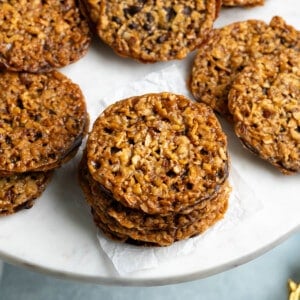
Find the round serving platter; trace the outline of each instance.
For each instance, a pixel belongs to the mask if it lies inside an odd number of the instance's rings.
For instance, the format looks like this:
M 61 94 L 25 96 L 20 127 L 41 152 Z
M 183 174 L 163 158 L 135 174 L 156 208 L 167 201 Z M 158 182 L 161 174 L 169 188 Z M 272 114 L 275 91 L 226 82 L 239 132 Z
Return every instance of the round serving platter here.
M 89 211 L 77 182 L 77 167 L 81 152 L 79 152 L 76 158 L 57 171 L 49 187 L 30 210 L 21 211 L 14 215 L 0 218 L 0 258 L 4 261 L 60 277 L 104 284 L 137 285 L 159 285 L 182 282 L 205 277 L 225 270 L 246 262 L 270 249 L 300 228 L 300 175 L 284 176 L 274 168 L 246 151 L 233 135 L 230 126 L 225 122 L 224 129 L 228 134 L 230 152 L 232 163 L 238 170 L 247 186 L 259 196 L 262 205 L 257 211 L 230 228 L 212 236 L 195 251 L 189 254 L 166 259 L 156 267 L 136 271 L 121 275 L 117 271 L 109 258 L 100 247 L 97 238 L 97 232 L 93 224 Z M 158 72 L 171 65 L 175 65 L 187 77 L 194 53 L 182 61 L 144 65 L 129 59 L 123 59 L 114 54 L 112 50 L 96 39 L 87 55 L 77 62 L 63 69 L 62 72 L 79 84 L 86 98 L 88 109 L 91 114 L 98 114 L 94 110 L 97 103 L 113 89 L 139 80 L 151 72 Z M 219 27 L 235 21 L 254 19 L 269 21 L 275 15 L 280 15 L 290 24 L 300 29 L 300 2 L 296 0 L 267 0 L 263 7 L 222 9 L 214 26 Z

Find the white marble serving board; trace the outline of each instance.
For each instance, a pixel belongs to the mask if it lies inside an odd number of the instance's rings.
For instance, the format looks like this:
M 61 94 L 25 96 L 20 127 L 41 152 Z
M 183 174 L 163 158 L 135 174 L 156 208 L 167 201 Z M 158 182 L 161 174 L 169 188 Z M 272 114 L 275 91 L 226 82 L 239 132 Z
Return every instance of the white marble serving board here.
M 300 227 L 300 174 L 292 176 L 285 176 L 266 163 L 246 151 L 235 137 L 230 126 L 224 122 L 224 130 L 228 133 L 229 147 L 232 163 L 247 184 L 247 188 L 254 191 L 262 201 L 261 208 L 227 230 L 212 235 L 194 251 L 188 255 L 167 258 L 154 267 L 135 271 L 120 275 L 109 258 L 100 247 L 97 238 L 97 231 L 94 226 L 82 193 L 77 183 L 76 173 L 77 165 L 80 155 L 57 171 L 52 182 L 43 195 L 30 210 L 25 210 L 11 216 L 0 218 L 0 258 L 9 262 L 62 277 L 98 283 L 130 285 L 158 285 L 186 281 L 208 276 L 246 262 L 256 257 L 274 246 Z M 139 80 L 151 72 L 157 72 L 174 64 L 180 69 L 186 78 L 193 58 L 193 54 L 183 61 L 143 65 L 129 59 L 123 59 L 115 55 L 112 50 L 96 39 L 88 54 L 78 62 L 61 70 L 82 88 L 88 104 L 88 109 L 92 116 L 96 116 L 101 110 L 101 100 L 114 89 Z M 232 22 L 252 18 L 268 21 L 275 15 L 283 16 L 288 23 L 300 29 L 300 0 L 266 0 L 266 4 L 261 7 L 242 9 L 222 9 L 215 25 L 219 27 Z

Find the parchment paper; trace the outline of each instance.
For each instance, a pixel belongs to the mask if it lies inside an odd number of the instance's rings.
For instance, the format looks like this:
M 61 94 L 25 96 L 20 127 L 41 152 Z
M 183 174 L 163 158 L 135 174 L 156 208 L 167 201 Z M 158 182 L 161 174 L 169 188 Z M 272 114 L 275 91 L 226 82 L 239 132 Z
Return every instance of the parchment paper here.
M 122 275 L 145 269 L 154 268 L 164 262 L 180 256 L 191 254 L 203 245 L 203 243 L 209 243 L 209 239 L 216 235 L 221 235 L 224 231 L 229 230 L 246 218 L 254 214 L 262 208 L 262 202 L 251 188 L 246 183 L 233 165 L 231 164 L 229 180 L 232 187 L 232 192 L 229 201 L 229 207 L 224 218 L 204 233 L 196 237 L 186 240 L 177 242 L 168 247 L 140 247 L 116 242 L 108 239 L 99 231 L 97 236 L 101 247 L 110 259 L 119 274 Z M 100 110 L 117 101 L 127 97 L 149 93 L 166 91 L 180 94 L 191 97 L 187 89 L 184 74 L 176 65 L 172 65 L 158 72 L 151 73 L 142 79 L 125 86 L 116 88 L 104 98 L 100 100 Z M 94 110 L 90 119 L 94 120 L 99 112 Z

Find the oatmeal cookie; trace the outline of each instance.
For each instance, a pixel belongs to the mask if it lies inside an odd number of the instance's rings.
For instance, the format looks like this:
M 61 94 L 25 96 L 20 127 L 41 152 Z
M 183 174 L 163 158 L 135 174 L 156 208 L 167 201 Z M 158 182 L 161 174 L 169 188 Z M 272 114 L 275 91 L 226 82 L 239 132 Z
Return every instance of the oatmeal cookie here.
M 12 214 L 23 208 L 31 208 L 36 198 L 39 197 L 46 187 L 52 176 L 52 170 L 47 172 L 38 172 L 26 173 L 14 175 L 7 177 L 0 177 L 0 215 L 5 215 Z
M 2 0 L 0 3 L 0 66 L 12 71 L 42 72 L 65 66 L 77 60 L 85 54 L 90 44 L 90 34 L 89 27 L 87 22 L 80 13 L 75 0 L 48 0 L 44 1 L 40 0 L 31 1 L 27 0 Z
M 273 53 L 275 54 L 283 48 L 292 48 L 300 50 L 300 33 L 291 26 L 287 25 L 282 18 L 275 16 L 268 26 L 264 21 L 252 20 L 234 23 L 219 29 L 215 29 L 206 44 L 200 48 L 194 61 L 190 81 L 190 90 L 197 101 L 201 101 L 209 105 L 217 112 L 229 119 L 232 119 L 228 108 L 228 93 L 231 87 L 232 82 L 240 71 L 250 62 L 258 58 L 263 55 Z
M 227 139 L 216 117 L 210 108 L 203 104 L 193 102 L 182 96 L 168 93 L 160 93 L 133 97 L 117 102 L 106 109 L 97 119 L 87 141 L 87 156 L 89 171 L 94 180 L 101 184 L 103 190 L 112 193 L 113 197 L 123 205 L 131 208 L 135 208 L 151 214 L 153 213 L 166 214 L 180 211 L 203 200 L 211 198 L 225 181 L 228 175 Z
M 97 30 L 98 34 L 102 40 L 106 43 L 118 54 L 124 57 L 130 57 L 143 62 L 150 62 L 163 61 L 175 59 L 181 59 L 200 45 L 205 39 L 212 26 L 221 5 L 220 0 L 178 0 L 156 1 L 134 0 L 124 1 L 116 0 L 110 1 L 84 0 L 91 16 L 90 19 L 96 22 L 98 13 Z
M 283 173 L 288 174 L 296 172 L 300 170 L 300 53 L 290 49 L 286 49 L 278 55 L 263 56 L 255 62 L 244 69 L 237 77 L 232 86 L 229 96 L 229 109 L 233 116 L 235 131 L 238 136 L 246 147 L 281 170 Z
M 222 0 L 222 5 L 225 6 L 251 6 L 264 5 L 264 0 Z
M 84 98 L 79 87 L 62 74 L 56 71 L 40 74 L 6 72 L 2 71 L 0 75 L 0 150 L 0 175 L 3 176 L 32 171 L 45 171 L 59 166 L 73 155 L 81 143 L 83 136 L 86 134 L 88 119 Z

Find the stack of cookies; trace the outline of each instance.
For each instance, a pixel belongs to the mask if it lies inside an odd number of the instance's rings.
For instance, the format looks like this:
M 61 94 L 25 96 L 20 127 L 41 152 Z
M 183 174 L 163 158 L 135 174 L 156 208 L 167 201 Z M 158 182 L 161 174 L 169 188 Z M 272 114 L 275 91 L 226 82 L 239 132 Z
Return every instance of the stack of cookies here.
M 262 21 L 252 20 L 235 23 L 215 30 L 203 48 L 199 49 L 194 62 L 190 83 L 190 89 L 197 101 L 203 102 L 211 106 L 214 110 L 234 123 L 235 132 L 245 146 L 253 152 L 272 164 L 285 174 L 291 174 L 300 170 L 300 98 L 299 90 L 300 74 L 300 32 L 285 23 L 281 17 L 274 17 L 269 25 Z
M 31 207 L 33 200 L 40 195 L 48 183 L 54 169 L 71 159 L 76 153 L 87 130 L 88 120 L 84 98 L 79 87 L 57 71 L 42 74 L 20 73 L 4 71 L 0 73 L 0 176 L 0 214 L 10 214 L 24 207 Z
M 169 245 L 176 241 L 188 238 L 199 234 L 222 218 L 227 208 L 230 189 L 227 179 L 228 175 L 228 167 L 227 140 L 212 110 L 204 104 L 195 103 L 182 96 L 168 93 L 159 93 L 133 97 L 117 102 L 106 109 L 97 119 L 89 136 L 79 170 L 80 183 L 87 200 L 91 207 L 95 223 L 106 235 L 118 240 L 136 244 L 164 246 Z
M 65 66 L 81 58 L 87 51 L 91 41 L 88 23 L 80 13 L 75 0 L 59 1 L 61 0 L 33 1 L 25 0 L 19 1 L 5 0 L 0 2 L 0 131 L 0 215 L 11 214 L 22 208 L 28 208 L 32 206 L 33 202 L 43 191 L 51 178 L 53 171 L 74 156 L 87 130 L 88 120 L 84 98 L 78 86 L 61 74 L 53 69 Z
M 130 57 L 143 62 L 153 62 L 184 58 L 189 53 L 198 47 L 205 40 L 213 25 L 213 23 L 218 14 L 221 4 L 221 0 L 173 0 L 157 1 L 135 0 L 124 1 L 116 0 L 104 0 L 100 1 L 90 0 L 80 0 L 82 10 L 89 19 L 93 31 L 119 55 L 123 57 Z

